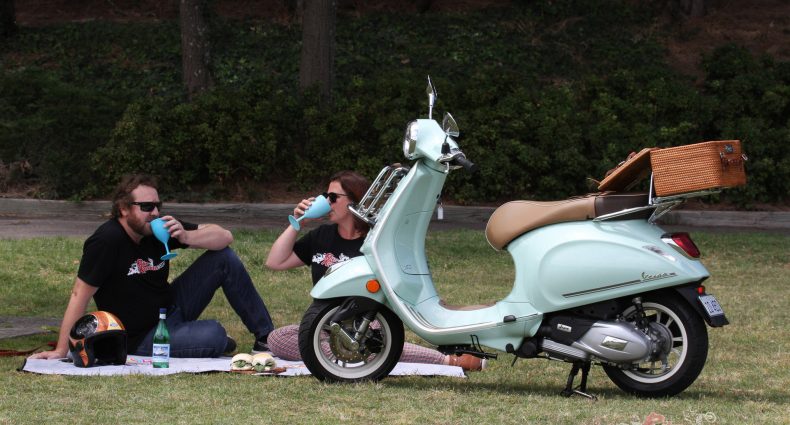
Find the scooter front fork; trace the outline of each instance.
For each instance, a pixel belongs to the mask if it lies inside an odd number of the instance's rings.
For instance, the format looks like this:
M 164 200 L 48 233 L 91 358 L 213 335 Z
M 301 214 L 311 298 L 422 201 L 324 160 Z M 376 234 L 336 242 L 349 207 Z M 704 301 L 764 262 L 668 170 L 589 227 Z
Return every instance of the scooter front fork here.
M 364 343 L 370 324 L 375 317 L 376 311 L 365 313 L 359 326 L 354 330 L 353 335 L 336 322 L 332 322 L 330 325 L 330 331 L 333 336 L 339 336 L 341 342 L 346 349 L 353 351 L 359 351 L 361 345 Z

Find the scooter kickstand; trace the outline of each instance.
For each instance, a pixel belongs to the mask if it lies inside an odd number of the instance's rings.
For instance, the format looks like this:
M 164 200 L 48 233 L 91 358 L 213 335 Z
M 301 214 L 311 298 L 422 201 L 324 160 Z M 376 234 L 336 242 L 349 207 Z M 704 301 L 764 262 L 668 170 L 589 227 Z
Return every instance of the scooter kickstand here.
M 575 361 L 568 377 L 567 383 L 565 388 L 560 394 L 566 397 L 569 397 L 575 394 L 582 396 L 594 401 L 597 401 L 597 397 L 586 392 L 587 379 L 591 364 L 589 361 L 585 362 L 579 361 Z M 582 374 L 580 384 L 577 388 L 573 388 L 573 381 L 581 368 Z

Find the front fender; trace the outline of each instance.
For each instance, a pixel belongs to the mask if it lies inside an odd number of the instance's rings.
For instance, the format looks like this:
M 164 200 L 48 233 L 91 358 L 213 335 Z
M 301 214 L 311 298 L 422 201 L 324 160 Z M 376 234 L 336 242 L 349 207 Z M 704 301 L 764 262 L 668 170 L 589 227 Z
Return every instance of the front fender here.
M 369 298 L 383 304 L 385 303 L 385 297 L 383 291 L 380 290 L 375 293 L 369 292 L 366 288 L 366 283 L 372 279 L 377 279 L 364 256 L 358 256 L 347 261 L 339 265 L 319 280 L 310 292 L 312 299 L 322 299 L 352 297 L 356 296 Z

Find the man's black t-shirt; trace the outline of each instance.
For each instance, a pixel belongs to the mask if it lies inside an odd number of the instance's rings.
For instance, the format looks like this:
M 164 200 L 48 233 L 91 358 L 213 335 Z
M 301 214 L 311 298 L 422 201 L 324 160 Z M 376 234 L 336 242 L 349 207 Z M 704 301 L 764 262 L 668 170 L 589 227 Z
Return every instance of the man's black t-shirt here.
M 295 243 L 293 250 L 299 259 L 306 264 L 311 266 L 312 279 L 314 284 L 323 277 L 327 269 L 334 264 L 346 261 L 361 254 L 360 249 L 365 238 L 361 237 L 356 239 L 348 240 L 341 237 L 338 232 L 337 224 L 325 224 L 309 232 Z
M 147 332 L 157 324 L 159 308 L 169 308 L 172 304 L 172 296 L 168 280 L 169 262 L 159 259 L 166 252 L 164 245 L 152 236 L 143 237 L 139 244 L 134 243 L 116 219 L 111 219 L 100 226 L 84 243 L 82 257 L 78 273 L 79 278 L 90 285 L 99 288 L 93 297 L 98 309 L 110 312 L 117 316 L 126 328 L 129 349 L 136 347 Z M 172 237 L 168 244 L 171 249 L 187 247 Z M 182 222 L 186 230 L 196 230 L 196 225 Z

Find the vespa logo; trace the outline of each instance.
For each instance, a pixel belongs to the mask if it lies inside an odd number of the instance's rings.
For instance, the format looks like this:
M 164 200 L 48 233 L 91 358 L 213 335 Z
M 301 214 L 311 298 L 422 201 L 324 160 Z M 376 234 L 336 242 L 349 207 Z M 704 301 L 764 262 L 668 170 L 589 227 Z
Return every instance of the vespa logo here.
M 647 282 L 657 280 L 665 279 L 677 276 L 675 272 L 667 272 L 656 274 L 651 274 L 644 272 L 641 275 L 641 282 Z

